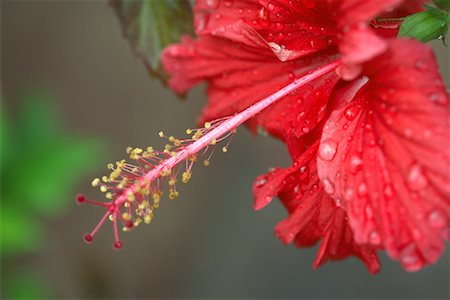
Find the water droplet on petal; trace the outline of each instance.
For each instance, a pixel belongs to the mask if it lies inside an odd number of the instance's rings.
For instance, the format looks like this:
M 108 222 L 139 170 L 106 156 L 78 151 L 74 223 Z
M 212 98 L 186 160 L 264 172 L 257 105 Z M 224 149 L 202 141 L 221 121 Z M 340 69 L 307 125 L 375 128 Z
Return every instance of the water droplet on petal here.
M 425 64 L 422 60 L 418 60 L 415 62 L 415 66 L 417 70 L 424 70 L 425 68 Z
M 320 143 L 318 154 L 321 159 L 325 161 L 329 161 L 333 160 L 336 154 L 338 146 L 337 142 L 331 139 L 328 139 Z
M 445 96 L 443 94 L 439 93 L 430 93 L 429 96 L 429 100 L 434 103 L 438 104 L 442 104 L 442 105 L 446 104 L 447 101 Z
M 388 198 L 393 198 L 395 194 L 395 191 L 392 185 L 393 184 L 387 184 L 384 188 L 384 195 Z
M 212 9 L 216 9 L 218 7 L 220 0 L 206 0 L 206 4 Z
M 405 264 L 408 269 L 412 271 L 417 269 L 418 265 L 416 264 L 419 263 L 419 259 L 416 252 L 416 246 L 413 244 L 409 244 L 402 249 L 400 253 L 400 258 L 403 264 Z
M 428 216 L 428 223 L 431 227 L 436 228 L 444 228 L 446 225 L 446 220 L 443 214 L 439 211 L 435 210 L 436 211 L 432 211 Z
M 275 6 L 273 3 L 268 3 L 268 4 L 267 8 L 271 11 L 274 10 Z
M 363 161 L 361 157 L 357 155 L 353 155 L 350 159 L 349 164 L 349 169 L 350 173 L 355 174 L 359 172 L 362 169 Z
M 381 242 L 381 238 L 379 234 L 376 230 L 374 230 L 370 233 L 369 238 L 369 240 L 371 244 L 375 245 L 379 245 Z
M 224 0 L 224 2 L 223 2 L 225 7 L 229 7 L 228 8 L 232 6 L 233 4 L 233 0 Z
M 333 184 L 329 178 L 325 178 L 321 180 L 325 191 L 326 192 L 331 195 L 334 194 L 335 190 L 334 184 Z
M 255 182 L 255 186 L 258 188 L 260 188 L 266 184 L 267 180 L 264 178 L 262 178 L 260 179 Z
M 365 183 L 361 183 L 358 188 L 358 195 L 364 197 L 365 195 L 366 197 L 368 193 L 368 189 L 366 184 Z
M 407 179 L 409 188 L 414 191 L 419 191 L 427 187 L 428 183 L 428 180 L 424 174 L 421 166 L 417 164 L 415 164 L 410 168 Z
M 359 110 L 356 106 L 352 106 L 348 108 L 347 108 L 344 113 L 345 116 L 348 120 L 353 121 L 358 113 L 359 111 Z
M 259 12 L 258 14 L 259 22 L 262 25 L 260 26 L 266 27 L 270 25 L 270 17 L 269 13 L 266 9 L 265 7 L 262 7 Z

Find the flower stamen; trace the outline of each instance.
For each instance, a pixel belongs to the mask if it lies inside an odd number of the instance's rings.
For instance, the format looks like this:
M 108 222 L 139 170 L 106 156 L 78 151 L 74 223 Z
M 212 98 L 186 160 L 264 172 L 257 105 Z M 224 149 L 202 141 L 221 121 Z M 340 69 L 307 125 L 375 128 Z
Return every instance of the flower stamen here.
M 101 180 L 96 177 L 92 182 L 92 187 L 98 187 L 110 201 L 106 202 L 91 201 L 81 194 L 77 196 L 77 203 L 87 203 L 107 208 L 106 212 L 100 221 L 90 233 L 86 234 L 84 238 L 89 244 L 99 229 L 105 222 L 107 218 L 112 219 L 114 234 L 114 249 L 120 249 L 123 245 L 118 236 L 118 218 L 124 225 L 123 230 L 128 231 L 137 226 L 143 221 L 148 224 L 152 221 L 155 209 L 159 208 L 164 184 L 168 185 L 168 199 L 173 200 L 178 198 L 180 194 L 176 185 L 180 172 L 182 183 L 187 184 L 192 176 L 192 166 L 212 149 L 203 161 L 203 166 L 209 166 L 211 158 L 217 145 L 227 139 L 226 145 L 221 148 L 223 152 L 227 152 L 233 136 L 236 132 L 236 128 L 266 108 L 302 86 L 319 77 L 332 71 L 339 65 L 341 61 L 336 61 L 310 72 L 302 77 L 295 80 L 280 90 L 256 103 L 238 114 L 212 121 L 206 122 L 202 128 L 186 129 L 189 139 L 180 139 L 173 136 L 167 136 L 162 130 L 157 134 L 168 141 L 163 151 L 159 151 L 150 146 L 145 149 L 129 147 L 125 150 L 129 157 L 135 163 L 129 163 L 124 160 L 118 161 L 114 164 L 110 163 L 106 166 L 110 171 L 109 176 L 103 176 Z

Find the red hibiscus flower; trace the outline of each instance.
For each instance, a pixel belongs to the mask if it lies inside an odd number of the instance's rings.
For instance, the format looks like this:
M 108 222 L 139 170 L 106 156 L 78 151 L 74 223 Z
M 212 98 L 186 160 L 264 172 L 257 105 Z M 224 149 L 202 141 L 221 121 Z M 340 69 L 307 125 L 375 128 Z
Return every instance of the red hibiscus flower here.
M 448 180 L 448 99 L 431 52 L 424 46 L 412 41 L 391 41 L 377 35 L 378 29 L 369 25 L 377 15 L 403 13 L 408 6 L 391 11 L 400 1 L 280 1 L 199 1 L 195 9 L 198 40 L 186 38 L 182 44 L 169 47 L 163 56 L 166 68 L 173 76 L 169 85 L 181 93 L 202 80 L 208 80 L 209 103 L 202 115 L 202 121 L 237 113 L 312 69 L 341 57 L 343 61 L 339 74 L 330 73 L 291 94 L 253 118 L 248 124 L 252 128 L 260 126 L 287 143 L 294 160 L 292 168 L 276 170 L 257 179 L 254 186 L 255 208 L 260 209 L 269 203 L 273 196 L 279 196 L 291 215 L 276 227 L 277 235 L 285 242 L 295 241 L 298 246 L 309 246 L 322 239 L 320 250 L 314 265 L 319 265 L 329 259 L 339 259 L 355 254 L 365 261 L 372 273 L 380 268 L 374 250 L 385 248 L 391 257 L 399 260 L 407 270 L 415 270 L 435 261 L 443 251 L 449 217 Z M 345 83 L 339 79 L 357 78 Z M 429 160 L 431 154 L 439 160 Z M 379 31 L 385 37 L 387 31 Z
M 372 273 L 380 268 L 374 251 L 384 248 L 392 258 L 400 261 L 406 270 L 413 271 L 436 261 L 444 249 L 444 242 L 448 237 L 447 225 L 450 217 L 449 185 L 449 100 L 432 54 L 426 46 L 410 40 L 392 40 L 395 30 L 388 30 L 374 18 L 379 15 L 401 15 L 410 10 L 407 2 L 401 6 L 400 0 L 370 1 L 345 0 L 325 1 L 293 0 L 229 1 L 197 1 L 195 9 L 197 39 L 185 38 L 181 44 L 169 47 L 162 56 L 166 70 L 173 75 L 169 85 L 178 92 L 184 92 L 203 79 L 208 81 L 208 104 L 202 114 L 202 121 L 231 115 L 244 109 L 312 70 L 340 59 L 342 63 L 337 73 L 331 72 L 293 92 L 251 119 L 247 124 L 253 129 L 259 126 L 287 143 L 295 164 L 287 169 L 278 169 L 257 179 L 254 184 L 255 208 L 260 209 L 269 203 L 273 196 L 279 196 L 290 216 L 276 227 L 277 235 L 285 242 L 295 241 L 298 246 L 309 246 L 322 239 L 315 267 L 329 259 L 341 259 L 355 254 L 365 262 Z

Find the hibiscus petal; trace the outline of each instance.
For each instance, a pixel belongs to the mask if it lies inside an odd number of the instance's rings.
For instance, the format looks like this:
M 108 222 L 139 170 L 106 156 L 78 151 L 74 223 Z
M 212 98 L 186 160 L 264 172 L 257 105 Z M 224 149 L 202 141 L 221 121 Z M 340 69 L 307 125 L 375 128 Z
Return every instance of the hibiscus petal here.
M 201 36 L 197 41 L 186 37 L 182 44 L 174 45 L 166 49 L 163 54 L 163 63 L 167 71 L 172 74 L 169 85 L 178 92 L 184 92 L 202 80 L 209 80 L 208 95 L 208 105 L 204 108 L 200 122 L 207 121 L 230 115 L 243 110 L 258 101 L 272 94 L 295 79 L 305 75 L 311 70 L 324 65 L 336 59 L 335 51 L 325 51 L 318 55 L 283 63 L 267 48 L 261 47 L 256 42 L 252 47 L 236 43 L 227 39 L 209 36 Z M 290 134 L 300 136 L 308 132 L 322 119 L 330 94 L 339 78 L 335 72 L 330 72 L 321 78 L 302 87 L 279 102 L 253 118 L 248 124 L 254 129 L 259 125 L 271 134 L 283 139 Z
M 448 97 L 431 50 L 426 46 L 411 40 L 393 40 L 390 45 L 389 50 L 366 65 L 363 71 L 368 77 L 368 81 L 354 97 L 336 96 L 337 106 L 325 125 L 318 154 L 318 172 L 322 182 L 332 183 L 328 191 L 335 199 L 340 199 L 347 212 L 357 243 L 383 245 L 392 258 L 400 260 L 405 269 L 414 271 L 436 261 L 443 251 L 448 234 L 447 224 L 450 218 L 449 183 L 450 142 Z
M 318 143 L 317 142 L 311 146 L 297 159 L 292 167 L 285 169 L 278 169 L 265 175 L 258 177 L 254 184 L 255 204 L 266 204 L 272 196 L 277 195 L 285 206 L 289 213 L 289 217 L 279 223 L 275 229 L 276 235 L 286 244 L 295 240 L 295 244 L 299 247 L 312 246 L 322 238 L 317 257 L 314 262 L 314 269 L 329 260 L 340 260 L 352 255 L 358 256 L 367 266 L 371 273 L 377 272 L 380 266 L 376 254 L 375 248 L 368 246 L 360 246 L 355 244 L 352 231 L 348 223 L 345 211 L 338 207 L 333 200 L 325 191 L 318 178 L 316 171 L 315 157 Z

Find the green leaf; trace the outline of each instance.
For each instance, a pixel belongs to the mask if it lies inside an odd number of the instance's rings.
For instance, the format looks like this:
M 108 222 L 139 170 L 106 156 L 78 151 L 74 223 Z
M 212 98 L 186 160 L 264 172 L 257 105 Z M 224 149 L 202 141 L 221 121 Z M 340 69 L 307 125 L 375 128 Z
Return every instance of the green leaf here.
M 164 82 L 167 78 L 167 74 L 163 71 L 160 60 L 160 56 L 163 49 L 170 44 L 178 42 L 183 34 L 193 34 L 193 22 L 192 11 L 188 0 L 111 0 L 111 3 L 120 21 L 124 37 L 129 40 L 131 46 L 136 56 L 142 60 L 151 74 L 158 77 Z
M 410 37 L 418 40 L 424 43 L 439 38 L 444 40 L 447 32 L 449 20 L 449 15 L 446 13 L 437 9 L 426 6 L 427 10 L 422 12 L 411 15 L 405 18 L 400 28 L 398 35 L 400 37 Z

